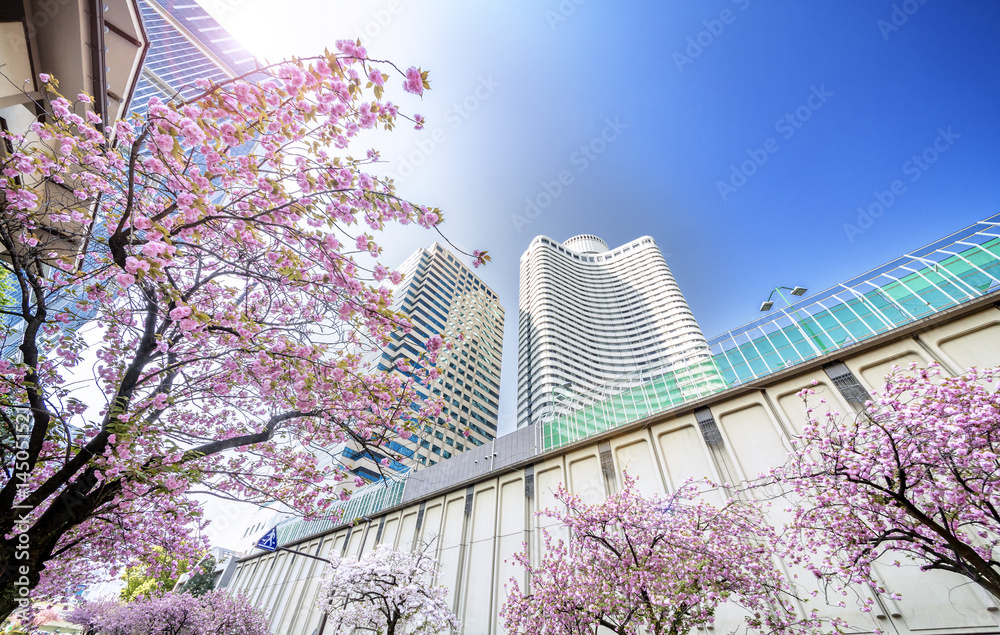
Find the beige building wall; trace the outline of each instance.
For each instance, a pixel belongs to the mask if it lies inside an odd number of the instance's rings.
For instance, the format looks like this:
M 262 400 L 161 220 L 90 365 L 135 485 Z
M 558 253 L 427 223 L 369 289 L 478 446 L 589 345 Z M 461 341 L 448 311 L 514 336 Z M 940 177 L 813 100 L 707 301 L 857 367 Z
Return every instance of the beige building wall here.
M 852 408 L 823 370 L 823 364 L 842 360 L 866 388 L 875 388 L 892 364 L 939 362 L 952 373 L 970 366 L 1000 365 L 1000 312 L 994 304 L 1000 296 L 996 294 L 839 352 L 838 357 L 826 357 L 556 451 L 534 457 L 531 463 L 512 466 L 392 509 L 366 523 L 340 528 L 289 547 L 323 556 L 358 556 L 382 542 L 408 549 L 418 541 L 432 541 L 441 566 L 440 582 L 449 586 L 452 606 L 464 623 L 464 635 L 496 635 L 502 633 L 496 615 L 505 598 L 504 584 L 514 575 L 523 582 L 523 572 L 507 561 L 526 544 L 537 559 L 543 527 L 552 522 L 534 513 L 556 504 L 552 492 L 562 483 L 589 503 L 599 501 L 621 486 L 623 471 L 638 477 L 641 488 L 649 493 L 670 492 L 689 477 L 736 481 L 749 478 L 785 461 L 789 437 L 802 427 L 805 410 L 795 393 L 817 381 L 815 389 L 837 412 L 848 413 Z M 921 571 L 906 562 L 899 568 L 884 566 L 876 570 L 888 589 L 903 596 L 898 602 L 879 598 L 872 613 L 859 612 L 859 602 L 871 592 L 867 588 L 856 589 L 857 596 L 844 598 L 845 608 L 812 599 L 807 608 L 819 608 L 824 615 L 845 618 L 858 633 L 894 632 L 900 635 L 943 635 L 947 633 L 994 633 L 1000 630 L 1000 611 L 994 599 L 956 575 Z M 254 603 L 269 610 L 271 631 L 284 635 L 309 635 L 316 632 L 322 615 L 313 608 L 323 563 L 279 551 L 241 561 L 231 588 L 248 594 Z M 695 407 L 709 407 L 724 441 L 708 446 L 693 414 Z M 730 633 L 741 626 L 741 614 L 725 606 L 718 613 L 713 632 Z M 774 505 L 773 521 L 782 522 L 781 504 Z M 799 582 L 814 578 L 800 575 Z

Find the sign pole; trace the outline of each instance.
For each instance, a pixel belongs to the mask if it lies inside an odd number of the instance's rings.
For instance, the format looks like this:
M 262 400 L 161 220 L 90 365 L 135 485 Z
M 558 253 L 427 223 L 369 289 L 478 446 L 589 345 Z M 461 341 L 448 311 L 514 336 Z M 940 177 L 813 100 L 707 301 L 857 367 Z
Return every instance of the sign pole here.
M 268 552 L 284 551 L 296 555 L 300 555 L 322 561 L 328 564 L 333 564 L 330 560 L 322 557 L 304 552 L 294 550 L 284 547 L 278 546 L 277 535 L 277 527 L 272 527 L 257 543 L 255 547 Z M 322 620 L 316 635 L 323 635 L 325 630 L 328 615 L 324 610 Z

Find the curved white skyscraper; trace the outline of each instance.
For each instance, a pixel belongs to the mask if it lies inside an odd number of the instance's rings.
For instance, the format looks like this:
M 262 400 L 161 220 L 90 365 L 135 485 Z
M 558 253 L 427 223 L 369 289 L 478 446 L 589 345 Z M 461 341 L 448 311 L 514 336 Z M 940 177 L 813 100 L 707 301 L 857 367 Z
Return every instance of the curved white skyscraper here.
M 660 371 L 678 373 L 711 359 L 708 344 L 653 238 L 644 236 L 612 250 L 600 237 L 584 234 L 560 243 L 544 236 L 535 237 L 520 260 L 519 323 L 518 427 L 538 423 L 557 412 L 570 410 L 597 401 L 637 383 Z

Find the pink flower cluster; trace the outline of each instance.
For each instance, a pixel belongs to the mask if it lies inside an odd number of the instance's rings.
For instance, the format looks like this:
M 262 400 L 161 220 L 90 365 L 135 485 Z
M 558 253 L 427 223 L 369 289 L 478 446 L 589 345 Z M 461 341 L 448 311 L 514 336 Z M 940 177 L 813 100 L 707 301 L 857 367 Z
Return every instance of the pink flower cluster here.
M 411 93 L 418 95 L 422 95 L 425 88 L 424 83 L 425 81 L 422 72 L 416 67 L 409 67 L 406 72 L 406 78 L 403 86 L 405 91 Z
M 1000 599 L 1000 511 L 997 506 L 1000 491 L 1000 369 L 972 369 L 959 376 L 941 379 L 936 364 L 925 370 L 912 365 L 907 373 L 897 369 L 858 415 L 842 416 L 834 412 L 811 418 L 794 444 L 789 463 L 772 471 L 759 485 L 773 489 L 776 484 L 791 489 L 800 503 L 795 506 L 788 536 L 789 550 L 798 553 L 817 577 L 839 579 L 842 585 L 863 581 L 883 593 L 892 593 L 871 570 L 874 562 L 883 556 L 896 560 L 902 555 L 925 568 L 958 572 Z M 808 399 L 815 391 L 806 389 L 801 394 Z

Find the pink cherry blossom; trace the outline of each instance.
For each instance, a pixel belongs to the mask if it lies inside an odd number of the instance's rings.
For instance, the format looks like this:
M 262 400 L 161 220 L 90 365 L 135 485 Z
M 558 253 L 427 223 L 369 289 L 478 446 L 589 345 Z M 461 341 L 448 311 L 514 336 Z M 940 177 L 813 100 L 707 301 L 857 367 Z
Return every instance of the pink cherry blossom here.
M 81 625 L 87 632 L 104 633 L 170 633 L 174 635 L 269 635 L 265 612 L 253 606 L 247 597 L 217 590 L 198 597 L 189 593 L 168 593 L 161 597 L 144 598 L 128 603 L 105 599 L 87 602 L 75 608 L 64 618 L 69 622 Z
M 513 635 L 529 635 L 595 633 L 600 625 L 615 633 L 637 633 L 640 627 L 655 635 L 676 635 L 711 626 L 718 605 L 729 602 L 746 615 L 747 627 L 754 632 L 821 633 L 823 624 L 815 614 L 799 615 L 796 610 L 796 596 L 775 564 L 777 537 L 756 504 L 732 500 L 720 509 L 698 499 L 694 484 L 688 484 L 669 497 L 645 497 L 638 493 L 635 480 L 625 475 L 623 490 L 600 503 L 588 505 L 561 487 L 555 493 L 563 508 L 539 512 L 568 530 L 569 540 L 556 539 L 549 530 L 543 530 L 544 549 L 535 565 L 526 552 L 514 558 L 530 574 L 530 594 L 514 577 L 507 586 L 508 597 L 500 612 L 505 629 Z
M 416 67 L 409 67 L 405 73 L 406 77 L 404 84 L 404 91 L 418 95 L 422 95 L 424 91 L 423 79 L 420 70 Z
M 428 339 L 425 344 L 425 348 L 432 353 L 438 351 L 441 347 L 443 343 L 443 339 L 441 335 L 435 334 Z
M 169 312 L 169 316 L 171 320 L 180 320 L 189 316 L 192 314 L 192 310 L 190 306 L 180 306 L 173 309 Z
M 125 272 L 117 273 L 115 277 L 119 284 L 126 287 L 134 284 L 136 280 L 135 276 L 129 273 Z
M 25 454 L 3 452 L 0 485 L 0 561 L 26 567 L 31 600 L 62 598 L 70 589 L 140 561 L 154 562 L 159 549 L 196 561 L 207 546 L 202 506 L 187 494 L 193 489 L 258 504 L 276 501 L 306 517 L 329 517 L 329 502 L 344 495 L 345 472 L 320 461 L 325 452 L 352 438 L 387 457 L 389 441 L 438 424 L 439 401 L 422 398 L 436 354 L 431 349 L 402 374 L 375 370 L 365 361 L 412 325 L 393 310 L 392 293 L 375 276 L 398 283 L 401 274 L 373 268 L 370 257 L 381 253 L 382 232 L 393 223 L 439 225 L 441 212 L 423 207 L 363 169 L 365 153 L 348 149 L 364 123 L 376 131 L 392 130 L 404 114 L 362 83 L 368 53 L 356 42 L 344 41 L 334 53 L 257 68 L 251 77 L 199 82 L 189 99 L 150 100 L 145 118 L 117 122 L 105 134 L 92 117 L 78 116 L 67 99 L 54 96 L 33 129 L 43 144 L 8 134 L 8 150 L 0 158 L 0 228 L 19 256 L 9 269 L 18 286 L 41 289 L 12 319 L 23 321 L 20 362 L 0 360 L 0 400 L 26 406 L 16 420 L 29 431 Z M 14 575 L 0 578 L 0 619 L 17 608 Z M 63 183 L 63 175 L 73 175 L 71 188 L 86 198 L 48 196 L 47 182 Z M 75 327 L 83 316 L 94 316 L 102 337 L 88 342 Z M 257 142 L 255 153 L 233 152 L 235 143 Z M 19 557 L 19 540 L 41 547 Z M 361 221 L 371 229 L 358 236 Z
M 812 413 L 801 435 L 794 439 L 789 462 L 755 485 L 772 492 L 779 487 L 790 489 L 797 501 L 787 537 L 790 551 L 818 554 L 804 563 L 819 577 L 849 582 L 862 580 L 881 592 L 888 592 L 872 571 L 873 562 L 881 557 L 912 560 L 925 569 L 939 569 L 963 575 L 1000 600 L 1000 513 L 996 504 L 1000 494 L 1000 369 L 972 369 L 959 376 L 940 379 L 937 364 L 921 370 L 914 363 L 907 372 L 896 369 L 859 415 L 841 415 L 833 410 L 817 418 Z M 800 393 L 806 399 L 816 393 L 808 388 Z

